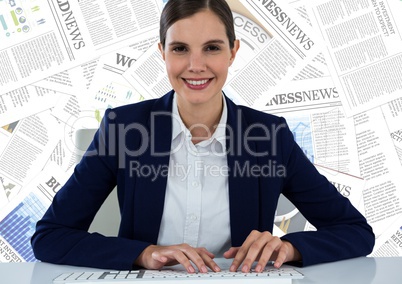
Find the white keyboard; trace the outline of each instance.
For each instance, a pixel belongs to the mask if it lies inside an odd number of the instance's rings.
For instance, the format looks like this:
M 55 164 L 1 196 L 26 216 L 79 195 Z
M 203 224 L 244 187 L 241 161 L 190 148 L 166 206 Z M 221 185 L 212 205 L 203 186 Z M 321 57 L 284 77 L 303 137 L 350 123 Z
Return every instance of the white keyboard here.
M 255 283 L 292 283 L 292 279 L 300 279 L 305 276 L 295 269 L 286 267 L 278 269 L 273 268 L 269 268 L 260 273 L 252 272 L 248 273 L 236 272 L 232 272 L 225 270 L 219 272 L 197 273 L 190 274 L 185 271 L 168 269 L 160 270 L 111 271 L 87 272 L 81 272 L 63 273 L 53 280 L 53 284 L 80 283 L 102 283 L 106 284 L 113 283 L 137 283 L 142 282 L 148 284 L 165 282 L 170 280 L 178 282 L 182 284 L 191 283 L 198 280 L 207 281 L 208 284 L 221 283 L 225 280 L 229 283 L 245 283 L 249 284 L 251 279 Z

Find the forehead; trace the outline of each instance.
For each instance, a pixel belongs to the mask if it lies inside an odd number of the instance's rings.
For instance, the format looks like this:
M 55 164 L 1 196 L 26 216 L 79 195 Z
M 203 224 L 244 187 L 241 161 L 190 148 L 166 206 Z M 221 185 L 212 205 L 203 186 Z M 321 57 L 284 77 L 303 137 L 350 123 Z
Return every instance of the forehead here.
M 228 41 L 225 26 L 217 15 L 211 11 L 207 10 L 198 12 L 191 16 L 177 21 L 168 28 L 166 35 L 166 41 L 175 41 L 196 40 L 200 41 L 205 40 L 218 39 Z

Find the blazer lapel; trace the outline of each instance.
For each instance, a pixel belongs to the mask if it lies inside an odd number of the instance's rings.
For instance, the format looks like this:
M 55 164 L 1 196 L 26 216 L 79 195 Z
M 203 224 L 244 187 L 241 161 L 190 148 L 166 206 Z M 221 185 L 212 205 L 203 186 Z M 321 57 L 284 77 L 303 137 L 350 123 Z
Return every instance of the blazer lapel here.
M 253 175 L 252 166 L 258 166 L 258 161 L 254 154 L 255 152 L 255 143 L 248 141 L 246 147 L 243 133 L 247 133 L 248 126 L 244 117 L 241 109 L 234 104 L 231 100 L 226 98 L 228 111 L 226 149 L 228 154 L 227 157 L 228 166 L 230 170 L 229 179 L 229 191 L 230 213 L 231 232 L 232 246 L 241 246 L 245 239 L 253 229 L 259 229 L 259 187 L 258 176 Z

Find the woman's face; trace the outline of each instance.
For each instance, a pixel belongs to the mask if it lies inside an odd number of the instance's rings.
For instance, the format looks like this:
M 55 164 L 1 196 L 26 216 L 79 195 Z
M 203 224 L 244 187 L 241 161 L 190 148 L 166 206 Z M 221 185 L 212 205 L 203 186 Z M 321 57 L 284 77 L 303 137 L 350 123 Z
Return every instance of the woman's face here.
M 228 38 L 226 34 L 225 26 L 213 12 L 207 10 L 199 12 L 188 18 L 182 19 L 176 22 L 167 30 L 165 48 L 159 44 L 163 59 L 165 60 L 168 76 L 173 88 L 178 95 L 178 103 L 182 105 L 191 104 L 200 104 L 209 103 L 213 104 L 221 100 L 221 91 L 227 77 L 229 67 L 232 63 L 235 57 L 238 47 L 238 41 L 235 42 L 235 47 L 230 49 Z

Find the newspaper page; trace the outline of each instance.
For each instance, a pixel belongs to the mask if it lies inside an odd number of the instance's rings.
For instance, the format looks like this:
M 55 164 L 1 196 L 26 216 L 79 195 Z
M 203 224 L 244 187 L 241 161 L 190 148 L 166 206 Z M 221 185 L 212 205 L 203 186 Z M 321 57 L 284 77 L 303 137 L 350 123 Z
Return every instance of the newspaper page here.
M 97 71 L 98 62 L 101 57 L 117 53 L 114 51 L 104 55 L 68 70 L 63 71 L 42 80 L 34 83 L 34 85 L 70 94 L 78 94 L 86 91 L 90 87 L 93 77 Z M 145 50 L 149 48 L 148 42 L 156 41 L 158 37 L 156 28 L 144 34 L 141 34 L 134 38 L 132 43 L 128 47 L 135 49 Z M 121 57 L 121 64 L 126 64 L 126 59 Z
M 354 121 L 344 115 L 342 105 L 338 91 L 330 77 L 323 77 L 314 79 L 292 81 L 288 82 L 285 86 L 273 88 L 268 94 L 261 97 L 255 107 L 265 112 L 285 117 L 290 128 L 294 135 L 296 141 L 306 154 L 312 163 L 336 170 L 340 172 L 346 172 L 356 176 L 360 176 L 359 166 L 355 138 Z
M 402 2 L 393 0 L 372 0 L 350 1 L 343 0 L 321 1 L 309 1 L 312 15 L 311 19 L 319 34 L 326 44 L 324 50 L 330 71 L 339 90 L 345 111 L 347 116 L 351 116 L 394 100 L 402 94 L 402 39 L 401 35 L 402 25 L 402 19 L 400 15 L 402 8 Z
M 1 143 L 0 162 L 0 176 L 5 194 L 0 195 L 2 198 L 6 197 L 7 199 L 1 203 L 7 203 L 19 194 L 20 190 L 33 178 L 42 170 L 59 139 L 59 125 L 56 119 L 51 116 L 49 110 L 41 113 L 27 117 L 0 129 L 1 139 L 5 143 Z
M 67 170 L 75 164 L 75 154 L 76 148 L 75 137 L 77 129 L 95 129 L 99 128 L 103 114 L 104 113 L 87 105 L 88 98 L 84 98 L 81 96 L 70 96 L 66 95 L 60 100 L 52 111 L 52 115 L 60 121 L 61 143 L 60 147 L 65 154 L 68 160 L 65 160 L 66 164 L 63 164 L 63 169 Z
M 0 262 L 32 262 L 37 261 L 34 255 L 31 247 L 30 240 L 35 230 L 36 222 L 40 220 L 51 203 L 56 192 L 60 189 L 61 185 L 65 182 L 71 173 L 67 173 L 56 167 L 47 168 L 38 175 L 30 183 L 23 187 L 22 193 L 16 198 L 11 201 L 4 209 L 0 211 Z
M 50 156 L 45 166 L 52 164 L 57 167 L 61 167 L 65 171 L 67 171 L 76 165 L 75 131 L 81 127 L 84 128 L 98 128 L 100 124 L 100 116 L 97 112 L 86 107 L 86 98 L 85 94 L 73 95 L 62 94 L 51 112 L 51 114 L 59 123 L 60 136 L 57 144 Z
M 67 146 L 69 142 L 73 139 L 71 135 L 60 138 L 52 153 L 50 155 L 46 163 L 45 168 L 54 167 L 60 168 L 63 172 L 68 172 L 74 168 L 77 162 L 76 156 L 76 152 Z
M 97 110 L 102 110 L 127 104 L 140 101 L 145 98 L 133 88 L 122 75 L 122 74 L 144 53 L 130 48 L 126 48 L 113 53 L 105 55 L 100 58 L 99 64 L 94 76 L 93 82 L 88 91 L 87 104 L 88 106 Z
M 48 77 L 34 83 L 32 85 L 49 89 L 62 93 L 71 94 L 69 95 L 80 94 L 86 91 L 90 85 L 96 68 L 98 63 L 99 58 L 96 58 L 78 66 L 72 68 L 68 70 L 63 71 Z
M 330 73 L 326 63 L 324 54 L 321 52 L 309 62 L 303 68 L 292 80 L 299 80 L 315 78 L 324 77 L 330 76 Z M 302 19 L 310 26 L 313 26 L 310 20 L 310 16 L 305 6 L 299 1 L 290 1 L 289 3 L 296 12 L 300 17 Z
M 402 180 L 399 178 L 402 171 L 402 167 L 398 157 L 394 146 L 384 117 L 381 108 L 376 108 L 360 114 L 354 117 L 356 132 L 356 140 L 358 151 L 361 175 L 366 181 L 366 186 L 363 193 L 363 197 L 365 209 L 365 216 L 372 227 L 377 238 L 381 235 L 388 226 L 393 223 L 398 216 L 402 214 Z
M 0 45 L 0 86 L 3 93 L 35 82 L 88 61 L 118 48 L 129 45 L 134 36 L 145 33 L 158 27 L 160 14 L 163 4 L 162 0 L 145 0 L 131 1 L 127 0 L 116 3 L 112 1 L 74 1 L 68 0 L 58 1 L 40 0 L 33 2 L 15 0 L 17 1 L 0 1 L 0 20 L 2 31 Z
M 402 214 L 376 241 L 373 251 L 369 256 L 372 257 L 402 257 Z
M 310 26 L 297 14 L 295 10 L 286 3 L 276 1 L 240 0 L 246 9 L 252 13 L 271 36 L 270 39 L 261 51 L 243 68 L 232 78 L 228 78 L 228 83 L 226 87 L 227 93 L 236 103 L 250 106 L 267 91 L 276 86 L 282 82 L 289 81 L 293 78 L 315 57 L 320 53 L 320 48 L 318 43 L 315 39 L 315 34 Z
M 55 107 L 54 107 L 49 115 L 58 121 L 59 139 L 53 151 L 47 159 L 46 166 L 52 164 L 53 166 L 62 168 L 64 171 L 68 171 L 76 165 L 76 151 L 75 134 L 77 129 L 98 128 L 100 124 L 101 114 L 97 111 L 86 108 L 84 103 L 85 99 L 80 96 L 62 94 Z
M 390 134 L 400 161 L 402 165 L 402 97 L 399 98 L 381 106 L 382 111 L 386 121 Z
M 60 94 L 52 90 L 42 88 L 29 85 L 24 87 L 11 91 L 0 96 L 0 126 L 4 126 L 16 121 L 20 120 L 26 117 L 49 109 L 55 106 Z
M 166 67 L 156 43 L 152 46 L 123 74 L 124 78 L 146 99 L 161 97 L 172 88 L 168 79 L 166 71 Z M 233 13 L 236 37 L 240 42 L 241 46 L 236 56 L 234 63 L 229 69 L 228 80 L 243 69 L 245 65 L 253 59 L 269 41 L 271 36 L 243 6 L 237 1 L 230 1 L 229 3 L 233 9 Z
M 135 89 L 123 76 L 124 72 L 131 68 L 144 53 L 158 41 L 159 37 L 157 30 L 155 30 L 136 42 L 137 43 L 104 55 L 99 58 L 99 62 L 94 74 L 91 86 L 88 90 L 87 103 L 88 107 L 92 108 L 103 114 L 105 109 L 119 106 L 144 100 L 144 96 Z
M 122 74 L 123 76 L 139 94 L 146 99 L 159 98 L 172 89 L 166 72 L 165 65 L 157 44 L 156 43 L 148 49 L 145 53 Z

